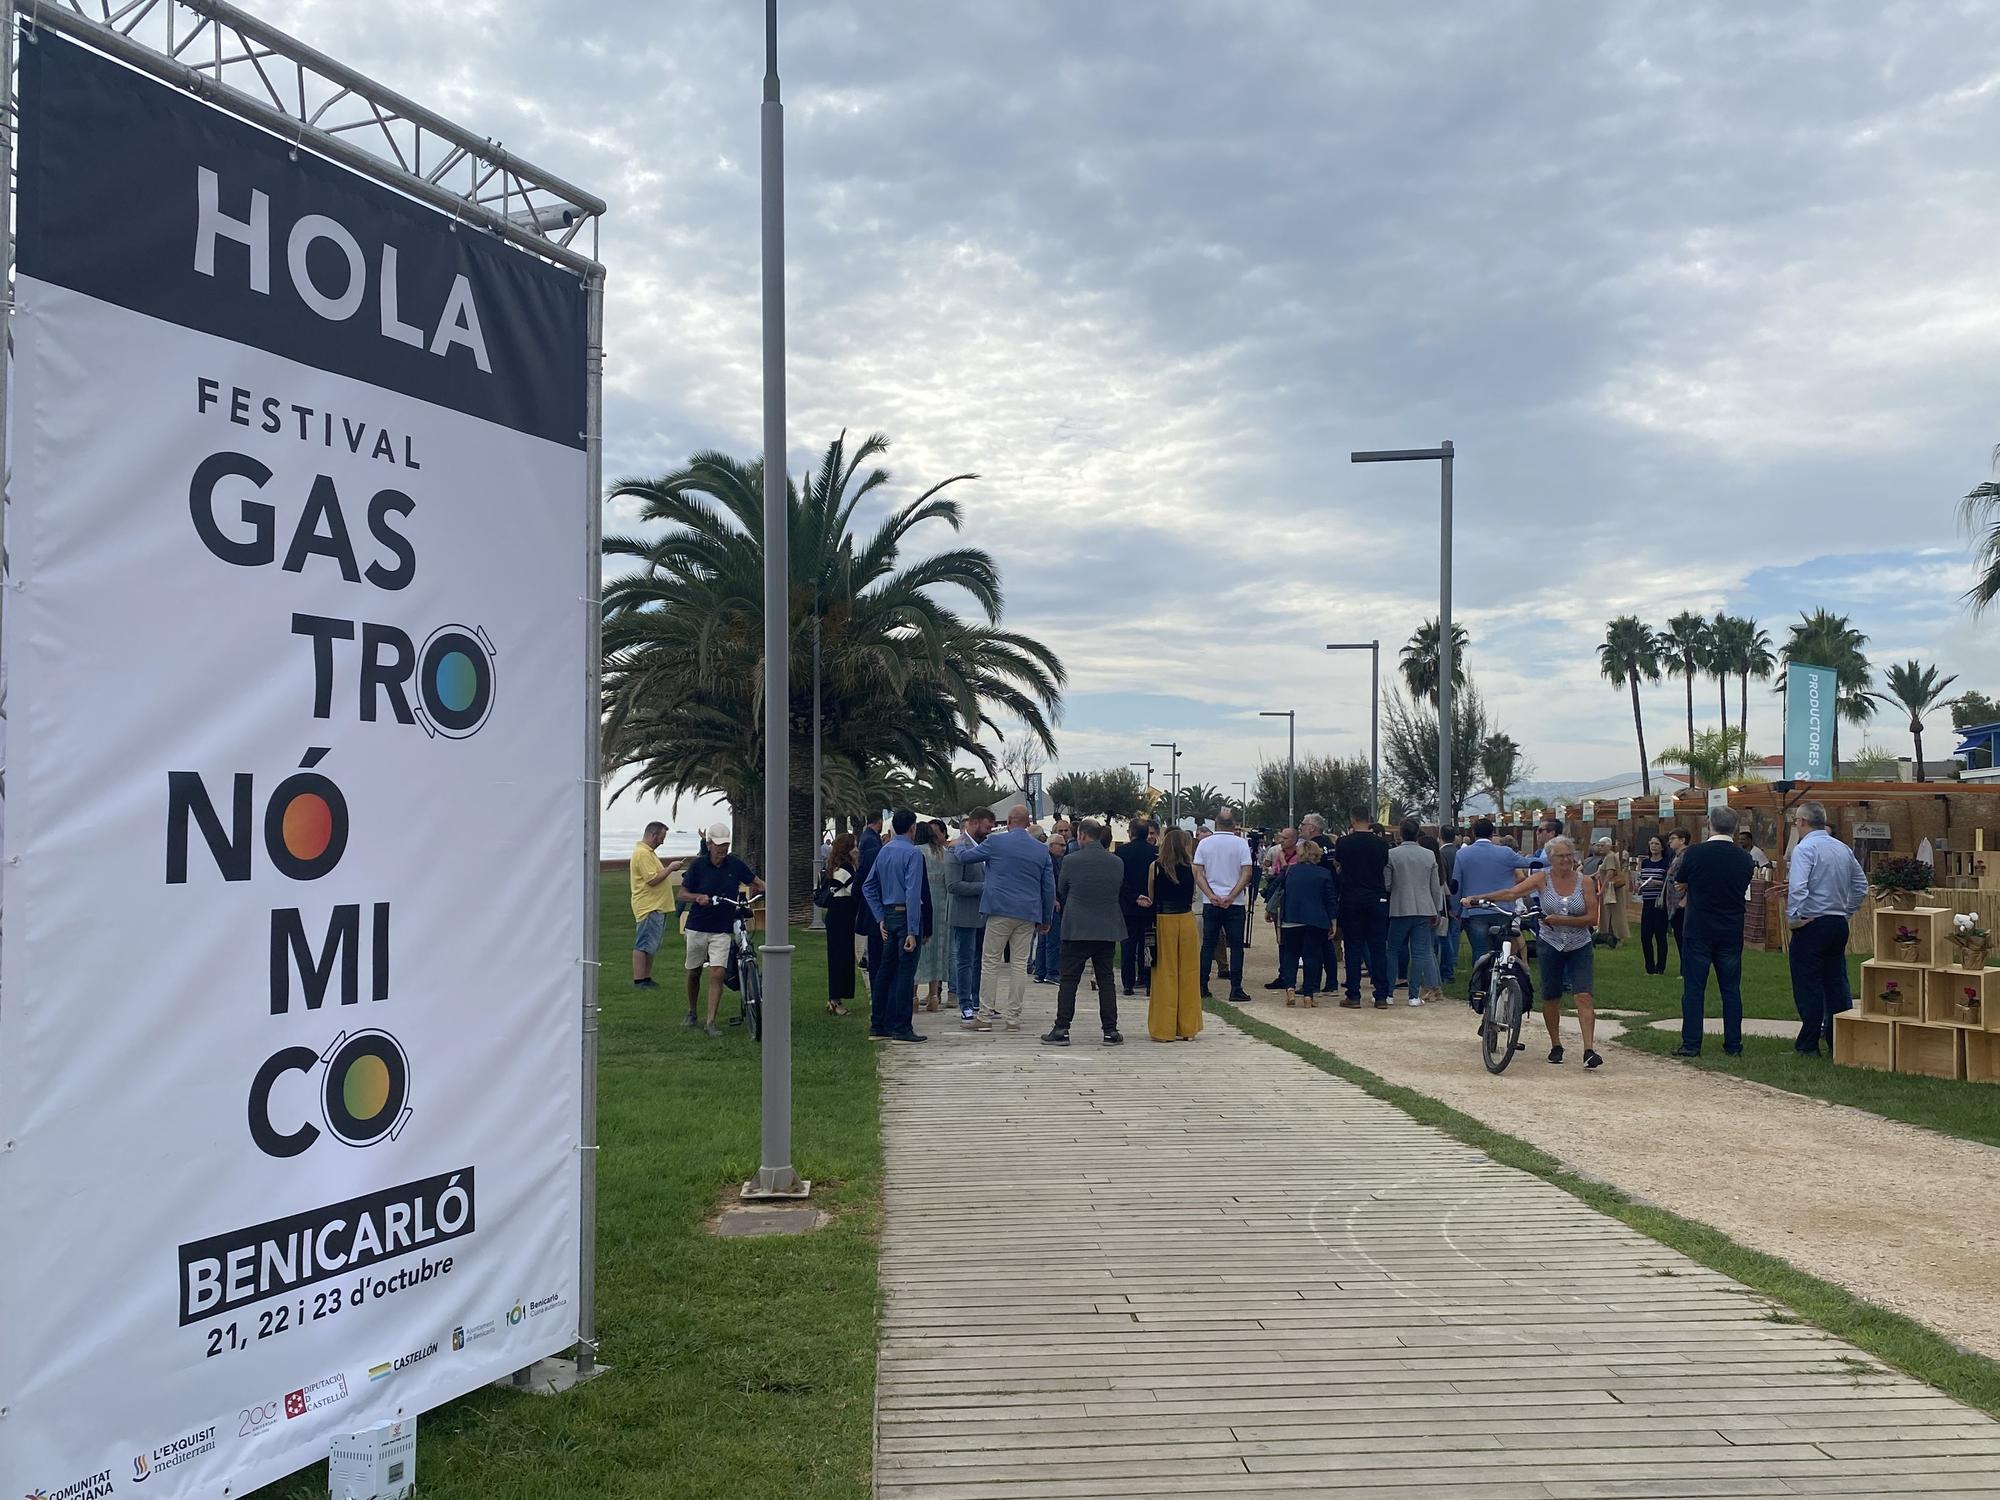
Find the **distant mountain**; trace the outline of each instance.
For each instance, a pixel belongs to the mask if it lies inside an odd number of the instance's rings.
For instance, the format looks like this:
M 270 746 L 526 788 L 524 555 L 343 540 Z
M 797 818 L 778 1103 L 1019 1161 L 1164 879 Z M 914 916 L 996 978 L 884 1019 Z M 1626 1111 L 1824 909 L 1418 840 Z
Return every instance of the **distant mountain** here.
M 1533 780 L 1520 783 L 1509 790 L 1508 799 L 1510 805 L 1521 800 L 1539 798 L 1548 803 L 1573 804 L 1595 790 L 1617 786 L 1628 780 L 1636 780 L 1636 776 L 1588 780 Z M 1466 812 L 1493 811 L 1493 802 L 1484 795 L 1467 799 Z

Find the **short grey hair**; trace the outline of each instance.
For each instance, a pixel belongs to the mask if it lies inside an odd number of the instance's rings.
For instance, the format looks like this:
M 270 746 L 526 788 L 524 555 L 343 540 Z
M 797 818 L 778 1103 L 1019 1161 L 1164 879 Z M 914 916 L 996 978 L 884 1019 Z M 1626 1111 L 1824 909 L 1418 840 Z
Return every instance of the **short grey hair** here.
M 1828 825 L 1828 817 L 1823 804 L 1816 800 L 1800 802 L 1794 810 L 1794 818 L 1814 829 L 1826 829 Z
M 1300 821 L 1300 830 L 1309 836 L 1318 834 L 1324 831 L 1325 821 L 1322 815 L 1316 812 L 1308 812 Z
M 1740 822 L 1736 810 L 1726 805 L 1721 805 L 1709 810 L 1708 818 L 1712 832 L 1719 835 L 1734 835 Z
M 1568 835 L 1557 835 L 1549 839 L 1542 852 L 1551 862 L 1558 853 L 1567 853 L 1574 859 L 1578 853 L 1575 842 Z

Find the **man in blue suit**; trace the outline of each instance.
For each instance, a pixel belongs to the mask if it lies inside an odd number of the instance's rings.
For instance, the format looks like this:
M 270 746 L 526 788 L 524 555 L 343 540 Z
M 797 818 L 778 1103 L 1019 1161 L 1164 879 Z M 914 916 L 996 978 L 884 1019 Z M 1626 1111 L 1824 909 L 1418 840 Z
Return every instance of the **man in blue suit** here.
M 961 1023 L 966 1030 L 988 1031 L 1003 1023 L 1010 1029 L 1020 1029 L 1030 953 L 1037 935 L 1048 931 L 1054 917 L 1055 888 L 1053 862 L 1045 846 L 1028 832 L 1029 816 L 1026 807 L 1018 804 L 1009 810 L 1007 829 L 975 845 L 961 844 L 952 851 L 961 864 L 986 863 L 987 874 L 981 897 L 981 911 L 987 916 L 980 988 L 984 1008 L 979 1016 Z

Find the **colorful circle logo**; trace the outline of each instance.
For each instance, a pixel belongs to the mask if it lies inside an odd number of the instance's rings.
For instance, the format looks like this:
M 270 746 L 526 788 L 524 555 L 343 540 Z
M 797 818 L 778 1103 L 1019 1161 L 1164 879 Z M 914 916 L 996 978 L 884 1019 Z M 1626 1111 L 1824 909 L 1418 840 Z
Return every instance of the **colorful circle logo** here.
M 348 837 L 349 821 L 344 795 L 330 779 L 314 771 L 300 771 L 279 782 L 267 805 L 264 830 L 266 851 L 274 867 L 288 878 L 311 881 L 327 874 L 339 863 Z
M 482 727 L 491 711 L 495 686 L 494 651 L 483 631 L 450 624 L 433 632 L 419 651 L 417 679 L 418 695 L 427 719 L 436 732 L 454 740 L 466 738 Z
M 351 1146 L 366 1146 L 396 1134 L 407 1115 L 409 1076 L 407 1059 L 399 1043 L 386 1032 L 370 1029 L 340 1037 L 329 1052 L 322 1090 L 323 1111 L 330 1133 Z

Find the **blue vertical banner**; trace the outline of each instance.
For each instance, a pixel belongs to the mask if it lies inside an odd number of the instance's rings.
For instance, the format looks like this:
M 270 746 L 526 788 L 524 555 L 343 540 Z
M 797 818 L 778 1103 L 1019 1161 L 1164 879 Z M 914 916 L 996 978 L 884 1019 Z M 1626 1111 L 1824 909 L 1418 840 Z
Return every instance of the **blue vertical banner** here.
M 1792 780 L 1827 781 L 1835 779 L 1832 751 L 1838 689 L 1835 671 L 1830 668 L 1794 662 L 1787 664 L 1785 708 L 1785 777 Z

